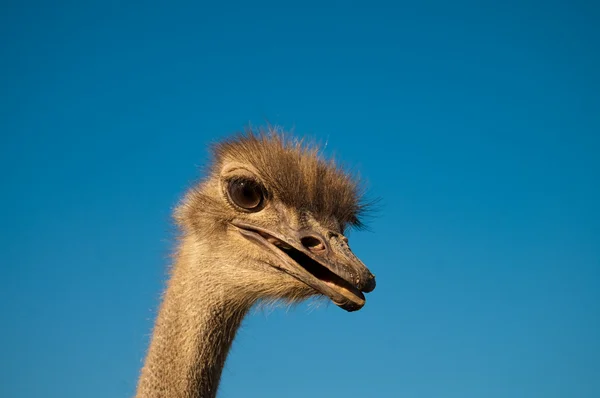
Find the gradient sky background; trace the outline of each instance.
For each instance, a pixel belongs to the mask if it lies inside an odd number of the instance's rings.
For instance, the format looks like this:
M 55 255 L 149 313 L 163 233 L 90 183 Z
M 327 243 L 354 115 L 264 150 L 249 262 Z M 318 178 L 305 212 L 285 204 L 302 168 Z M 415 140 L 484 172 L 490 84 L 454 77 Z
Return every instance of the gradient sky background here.
M 352 248 L 377 275 L 378 286 L 361 312 L 349 314 L 332 305 L 252 313 L 240 331 L 223 374 L 219 397 L 490 397 L 600 397 L 600 55 L 599 8 L 590 1 L 415 2 L 407 3 L 302 1 L 290 2 L 113 2 L 3 2 L 0 14 L 0 164 L 2 171 L 0 250 L 0 396 L 8 398 L 132 397 L 163 283 L 173 235 L 169 212 L 207 160 L 207 145 L 248 125 L 272 122 L 327 143 L 326 153 L 335 153 L 367 178 L 371 197 L 383 198 L 369 231 L 351 233 Z

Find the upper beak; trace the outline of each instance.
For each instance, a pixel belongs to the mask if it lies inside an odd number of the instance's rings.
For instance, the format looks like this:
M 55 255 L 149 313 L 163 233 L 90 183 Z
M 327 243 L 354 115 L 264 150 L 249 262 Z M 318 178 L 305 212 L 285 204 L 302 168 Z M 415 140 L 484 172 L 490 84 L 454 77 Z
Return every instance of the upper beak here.
M 270 250 L 280 260 L 277 265 L 281 270 L 310 286 L 320 293 L 329 297 L 335 304 L 348 311 L 354 311 L 363 307 L 365 303 L 363 292 L 367 293 L 372 291 L 375 287 L 375 277 L 368 269 L 352 252 L 349 247 L 345 236 L 319 228 L 296 231 L 289 228 L 283 233 L 273 231 L 243 222 L 235 221 L 231 224 L 237 227 L 242 235 Z

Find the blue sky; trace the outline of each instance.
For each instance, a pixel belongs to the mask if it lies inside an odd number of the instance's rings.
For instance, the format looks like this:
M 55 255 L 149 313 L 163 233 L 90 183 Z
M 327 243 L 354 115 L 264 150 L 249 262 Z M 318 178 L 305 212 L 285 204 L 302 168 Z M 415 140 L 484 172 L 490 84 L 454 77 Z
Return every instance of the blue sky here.
M 600 99 L 599 7 L 591 2 L 524 1 L 482 2 L 221 2 L 23 2 L 8 1 L 0 13 L 0 164 L 2 170 L 0 269 L 0 397 L 132 397 L 164 279 L 173 235 L 169 212 L 207 160 L 207 145 L 250 124 L 271 122 L 327 143 L 326 149 L 367 178 L 370 196 L 383 198 L 368 232 L 353 232 L 350 237 L 354 250 L 377 275 L 378 286 L 361 312 L 349 314 L 332 305 L 256 312 L 245 320 L 223 373 L 220 397 L 473 397 L 599 397 L 600 393 Z

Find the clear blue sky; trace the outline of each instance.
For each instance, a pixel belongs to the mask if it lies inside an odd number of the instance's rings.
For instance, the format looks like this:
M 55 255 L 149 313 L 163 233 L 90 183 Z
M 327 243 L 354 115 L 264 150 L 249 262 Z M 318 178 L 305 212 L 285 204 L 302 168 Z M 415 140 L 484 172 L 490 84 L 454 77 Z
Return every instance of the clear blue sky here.
M 0 164 L 2 171 L 0 250 L 0 396 L 8 398 L 128 397 L 133 394 L 163 282 L 173 235 L 169 212 L 207 160 L 206 145 L 248 125 L 269 121 L 328 143 L 326 148 L 367 178 L 371 197 L 382 197 L 380 211 L 370 222 L 370 232 L 352 232 L 350 244 L 377 276 L 378 286 L 361 312 L 349 314 L 332 305 L 253 313 L 240 331 L 224 371 L 220 397 L 398 397 L 409 398 L 600 397 L 600 9 L 593 1 L 411 2 L 303 2 L 129 2 L 2 2 L 0 17 Z

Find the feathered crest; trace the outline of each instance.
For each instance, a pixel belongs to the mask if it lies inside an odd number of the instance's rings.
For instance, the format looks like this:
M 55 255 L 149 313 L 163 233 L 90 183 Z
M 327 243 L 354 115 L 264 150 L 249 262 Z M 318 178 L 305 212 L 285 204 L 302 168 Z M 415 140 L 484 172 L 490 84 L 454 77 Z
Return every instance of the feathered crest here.
M 257 170 L 262 181 L 273 194 L 286 205 L 324 217 L 335 217 L 343 228 L 347 226 L 358 228 L 363 227 L 362 217 L 368 205 L 363 198 L 364 194 L 359 178 L 342 169 L 332 160 L 325 160 L 316 144 L 289 137 L 280 129 L 270 127 L 266 129 L 253 130 L 249 129 L 214 145 L 213 150 L 214 159 L 213 166 L 219 169 L 225 160 L 236 161 L 252 165 Z

